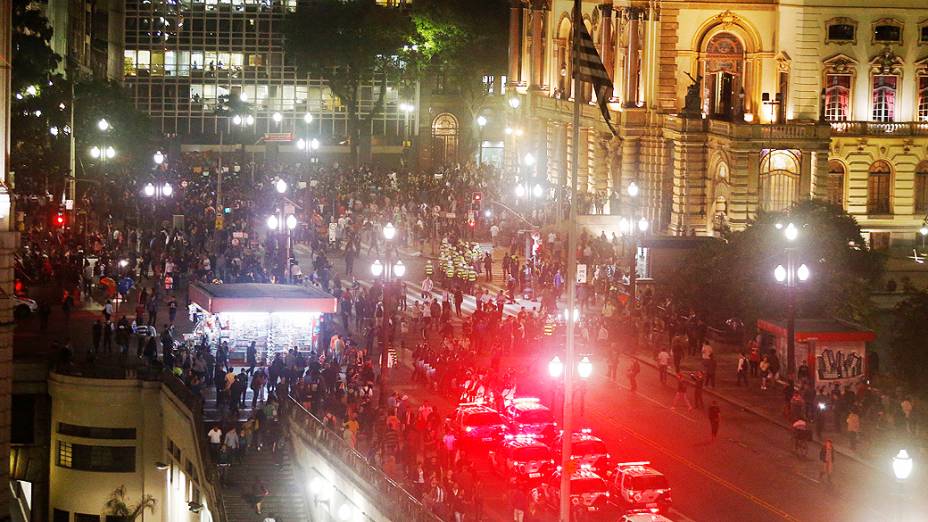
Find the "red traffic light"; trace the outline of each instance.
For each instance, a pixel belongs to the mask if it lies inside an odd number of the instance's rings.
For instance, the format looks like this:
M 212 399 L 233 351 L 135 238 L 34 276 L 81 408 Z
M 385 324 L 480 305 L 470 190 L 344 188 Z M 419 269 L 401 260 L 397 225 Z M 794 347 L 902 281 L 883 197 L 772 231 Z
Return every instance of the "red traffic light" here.
M 57 227 L 64 227 L 66 223 L 66 217 L 63 211 L 58 211 L 53 220 L 53 224 Z
M 482 198 L 482 193 L 480 192 L 477 192 L 473 193 L 473 201 L 476 202 L 480 202 Z

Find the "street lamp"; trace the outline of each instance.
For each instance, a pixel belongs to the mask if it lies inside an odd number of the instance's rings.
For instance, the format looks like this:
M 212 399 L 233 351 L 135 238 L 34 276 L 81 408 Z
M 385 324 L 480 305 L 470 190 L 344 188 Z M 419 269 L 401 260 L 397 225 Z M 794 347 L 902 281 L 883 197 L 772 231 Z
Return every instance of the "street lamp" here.
M 786 249 L 787 265 L 776 265 L 773 275 L 776 281 L 787 288 L 788 307 L 787 328 L 787 372 L 788 378 L 794 378 L 796 369 L 795 352 L 795 292 L 798 285 L 808 280 L 811 276 L 811 270 L 804 264 L 796 265 L 794 258 L 795 247 L 789 246 Z M 791 222 L 784 226 L 778 223 L 777 229 L 782 231 L 785 238 L 790 245 L 799 238 L 799 228 Z
M 637 197 L 639 193 L 639 187 L 636 182 L 632 181 L 628 186 L 627 188 L 627 192 L 629 196 L 633 197 Z
M 276 214 L 268 216 L 266 223 L 269 230 L 276 231 L 281 236 L 285 230 L 287 234 L 286 251 L 286 272 L 287 283 L 292 282 L 292 266 L 291 262 L 292 252 L 292 232 L 298 225 L 297 217 L 292 214 L 284 216 L 282 210 L 278 210 Z
M 284 179 L 280 178 L 279 177 L 275 184 L 275 187 L 276 191 L 280 194 L 285 194 L 288 188 L 287 182 Z
M 276 215 L 270 215 L 267 219 L 266 223 L 267 223 L 268 228 L 271 230 L 278 230 L 279 225 L 279 221 Z
M 577 368 L 578 376 L 583 379 L 588 379 L 592 374 L 593 370 L 593 366 L 591 361 L 588 356 L 583 356 L 578 363 Z
M 556 354 L 548 363 L 548 368 L 549 376 L 554 379 L 558 379 L 563 374 L 564 366 L 562 362 Z
M 897 481 L 902 482 L 908 479 L 912 472 L 914 465 L 913 460 L 908 453 L 906 449 L 900 449 L 898 453 L 892 458 L 892 467 L 894 475 Z
M 393 272 L 396 277 L 402 278 L 405 274 L 406 268 L 404 264 L 401 260 L 397 260 L 397 261 L 393 266 Z
M 156 165 L 162 165 L 165 159 L 165 157 L 161 151 L 157 151 L 153 156 L 153 160 Z
M 486 125 L 488 121 L 486 117 L 482 115 L 479 115 L 476 120 L 479 129 L 478 140 L 478 166 L 482 165 L 483 139 L 483 130 Z
M 388 222 L 383 229 L 383 234 L 385 239 L 389 241 L 395 237 L 396 232 L 396 228 L 392 223 Z
M 508 102 L 509 106 L 513 109 L 517 109 L 521 106 L 521 101 L 519 97 L 517 96 L 513 96 L 509 98 Z
M 313 115 L 312 114 L 308 112 L 304 114 L 303 119 L 306 124 L 308 124 L 312 123 L 313 119 Z
M 276 123 L 281 123 L 283 119 L 283 115 L 279 112 L 275 112 L 272 116 L 272 120 Z
M 111 128 L 109 122 L 104 118 L 105 119 L 101 119 L 97 122 L 97 126 L 100 131 L 105 132 L 109 130 Z
M 384 266 L 378 258 L 371 264 L 371 273 L 375 278 L 379 277 L 383 274 L 384 270 Z

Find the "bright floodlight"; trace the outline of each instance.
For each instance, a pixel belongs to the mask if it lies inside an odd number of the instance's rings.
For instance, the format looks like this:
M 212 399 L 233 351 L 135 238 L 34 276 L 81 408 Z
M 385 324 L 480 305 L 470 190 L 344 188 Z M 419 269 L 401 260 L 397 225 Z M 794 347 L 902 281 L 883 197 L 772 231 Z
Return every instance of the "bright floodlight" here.
M 116 156 L 116 152 L 114 148 L 112 146 L 108 146 L 105 151 L 106 157 L 107 159 L 111 159 L 115 157 Z
M 798 228 L 792 223 L 789 223 L 784 230 L 784 234 L 787 240 L 791 241 L 795 240 L 798 236 L 799 232 Z
M 482 128 L 483 127 L 487 124 L 487 118 L 481 115 L 477 117 L 476 121 L 478 125 Z
M 797 276 L 800 281 L 806 281 L 810 276 L 810 270 L 805 264 L 801 264 L 797 270 Z
M 521 104 L 521 101 L 519 97 L 515 96 L 514 96 L 510 98 L 508 102 L 510 106 L 514 109 L 518 109 Z
M 647 219 L 643 217 L 638 221 L 638 228 L 640 232 L 645 232 L 647 231 L 649 227 L 649 223 Z
M 522 185 L 517 185 L 515 189 L 515 194 L 517 198 L 521 198 L 525 196 L 526 190 L 524 186 Z
M 592 373 L 593 369 L 593 365 L 588 356 L 583 356 L 578 364 L 577 368 L 578 374 L 582 379 L 586 379 L 590 377 Z
M 305 150 L 306 148 L 306 142 L 304 139 L 300 138 L 297 143 L 297 146 L 299 150 Z
M 396 277 L 402 278 L 405 274 L 406 268 L 404 264 L 400 259 L 393 266 L 393 272 Z
M 280 178 L 276 181 L 275 186 L 275 188 L 278 193 L 282 194 L 286 192 L 288 187 L 286 181 L 281 178 Z
M 166 197 L 171 197 L 173 193 L 173 188 L 171 184 L 169 183 L 164 183 L 163 187 L 162 188 L 162 194 Z
M 152 197 L 155 193 L 155 188 L 153 184 L 152 183 L 148 183 L 143 187 L 143 192 L 146 197 Z
M 153 156 L 153 160 L 157 165 L 161 165 L 164 161 L 165 157 L 161 151 L 157 151 Z
M 283 119 L 283 115 L 279 112 L 275 112 L 272 116 L 272 120 L 276 123 L 280 123 Z
M 536 198 L 540 198 L 543 194 L 543 189 L 541 185 L 537 184 L 533 187 L 532 192 L 534 197 Z
M 392 223 L 388 222 L 383 229 L 383 235 L 386 240 L 392 240 L 395 236 L 396 232 L 396 228 Z
M 254 117 L 251 115 L 247 115 L 245 119 L 246 125 L 253 125 L 255 121 Z
M 272 215 L 268 217 L 266 222 L 269 229 L 273 230 L 277 230 L 279 226 L 279 221 L 276 215 Z
M 636 197 L 639 193 L 639 188 L 636 182 L 632 181 L 627 188 L 627 191 L 628 195 L 632 197 Z
M 292 214 L 291 214 L 287 216 L 286 221 L 286 225 L 289 230 L 293 230 L 296 228 L 297 224 L 297 218 Z
M 96 159 L 100 157 L 102 152 L 100 148 L 96 146 L 95 146 L 91 148 L 89 152 L 92 158 Z
M 371 266 L 371 272 L 374 277 L 379 277 L 383 274 L 384 266 L 379 259 L 373 262 Z
M 306 124 L 310 124 L 313 120 L 313 118 L 312 114 L 307 112 L 306 114 L 305 112 L 303 119 Z
M 787 271 L 783 265 L 777 265 L 774 271 L 774 276 L 776 280 L 781 283 L 785 281 L 787 277 Z
M 97 123 L 98 129 L 105 132 L 105 131 L 109 130 L 110 126 L 109 122 L 105 119 L 100 119 Z
M 559 358 L 556 354 L 548 363 L 548 369 L 549 375 L 553 378 L 558 378 L 562 375 L 563 371 L 563 364 Z
M 526 153 L 523 158 L 523 164 L 529 167 L 534 166 L 536 162 L 536 159 L 532 153 Z
M 233 124 L 237 125 L 241 125 L 242 123 L 242 117 L 239 115 L 234 115 L 232 120 Z
M 124 268 L 128 266 L 129 262 L 127 259 L 121 259 L 119 262 L 119 266 Z
M 320 146 L 320 143 L 318 139 L 314 138 L 310 140 L 310 146 L 312 150 L 318 150 Z
M 897 480 L 902 481 L 906 480 L 910 476 L 913 469 L 913 461 L 906 449 L 902 449 L 892 458 L 892 464 L 893 472 Z

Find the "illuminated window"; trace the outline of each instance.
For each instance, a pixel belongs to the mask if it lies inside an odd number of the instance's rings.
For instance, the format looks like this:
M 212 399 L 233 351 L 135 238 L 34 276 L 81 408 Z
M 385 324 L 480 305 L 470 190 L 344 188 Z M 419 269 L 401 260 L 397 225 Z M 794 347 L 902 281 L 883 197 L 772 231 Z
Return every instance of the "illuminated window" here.
M 70 468 L 72 467 L 73 459 L 73 452 L 71 443 L 64 441 L 59 441 L 58 446 L 57 465 L 61 467 Z
M 136 51 L 130 50 L 124 50 L 124 74 L 127 76 L 134 76 L 137 74 L 136 55 Z
M 886 215 L 891 213 L 890 206 L 891 183 L 892 173 L 891 167 L 886 161 L 880 160 L 870 165 L 868 176 L 868 191 L 867 208 L 868 214 L 875 215 Z
M 851 79 L 851 75 L 826 74 L 825 101 L 825 117 L 827 121 L 845 121 L 849 119 Z
M 762 209 L 768 211 L 782 211 L 791 207 L 799 198 L 799 183 L 800 171 L 799 152 L 794 150 L 767 150 L 762 158 L 760 171 L 761 205 Z
M 924 122 L 928 121 L 928 76 L 918 76 L 918 98 L 917 117 L 918 121 Z
M 896 98 L 896 91 L 898 79 L 896 76 L 873 75 L 872 103 L 872 113 L 871 120 L 879 122 L 894 122 Z

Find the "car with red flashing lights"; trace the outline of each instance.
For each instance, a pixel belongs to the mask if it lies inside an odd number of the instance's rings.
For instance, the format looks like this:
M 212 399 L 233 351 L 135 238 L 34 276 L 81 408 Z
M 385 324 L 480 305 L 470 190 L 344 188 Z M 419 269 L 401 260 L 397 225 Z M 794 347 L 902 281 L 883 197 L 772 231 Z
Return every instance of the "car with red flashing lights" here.
M 619 522 L 673 522 L 672 520 L 660 514 L 652 513 L 642 513 L 630 513 L 623 515 Z
M 570 477 L 570 499 L 572 504 L 581 507 L 587 511 L 594 512 L 604 511 L 607 507 L 610 495 L 609 486 L 603 478 L 591 469 L 577 468 Z M 543 484 L 544 497 L 549 507 L 557 509 L 560 503 L 560 484 L 562 473 L 562 469 L 555 469 Z
M 578 464 L 580 468 L 591 469 L 603 476 L 610 470 L 611 455 L 602 439 L 592 434 L 590 429 L 586 428 L 572 434 L 571 445 L 571 459 Z M 556 462 L 562 462 L 563 431 L 556 437 L 552 446 L 556 453 L 555 458 Z
M 507 431 L 507 425 L 504 419 L 497 411 L 482 404 L 472 403 L 460 403 L 451 422 L 464 448 L 469 449 L 491 445 L 499 442 Z
M 550 448 L 535 437 L 508 434 L 504 436 L 503 440 L 489 451 L 490 463 L 507 478 L 513 478 L 524 484 L 534 484 L 540 482 L 549 475 L 555 466 L 553 454 Z
M 671 488 L 666 476 L 651 466 L 648 461 L 618 463 L 609 476 L 610 487 L 612 501 L 627 512 L 640 512 L 656 514 L 665 513 L 672 505 Z
M 550 409 L 542 404 L 538 398 L 532 397 L 518 397 L 509 402 L 504 413 L 512 433 L 538 437 L 550 442 L 556 437 L 557 424 Z

